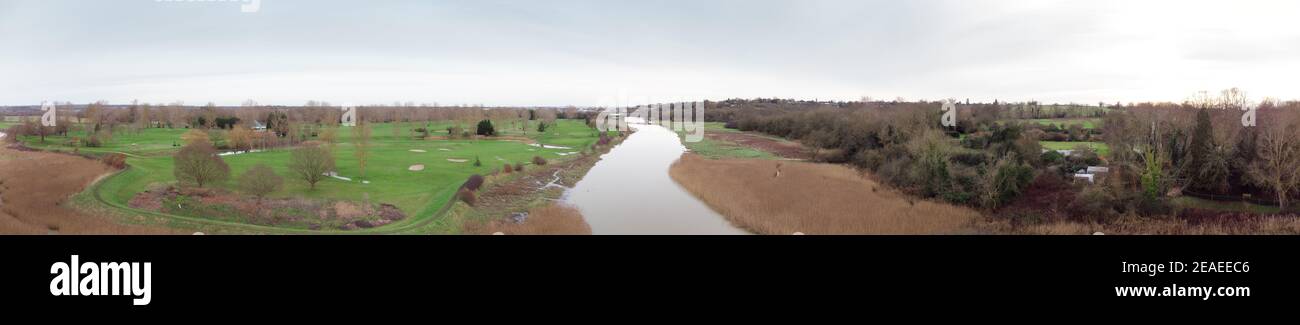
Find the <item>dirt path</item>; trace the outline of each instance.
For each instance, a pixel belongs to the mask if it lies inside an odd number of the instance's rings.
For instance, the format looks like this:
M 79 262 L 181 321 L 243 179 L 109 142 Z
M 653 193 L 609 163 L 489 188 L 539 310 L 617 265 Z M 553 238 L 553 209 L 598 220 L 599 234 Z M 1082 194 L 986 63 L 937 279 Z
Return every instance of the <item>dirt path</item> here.
M 54 234 L 173 234 L 178 232 L 163 228 L 123 225 L 114 222 L 107 217 L 87 215 L 64 206 L 68 198 L 80 192 L 99 178 L 113 171 L 98 161 L 68 155 L 38 152 L 21 151 L 0 147 L 0 234 L 29 234 L 33 235 Z

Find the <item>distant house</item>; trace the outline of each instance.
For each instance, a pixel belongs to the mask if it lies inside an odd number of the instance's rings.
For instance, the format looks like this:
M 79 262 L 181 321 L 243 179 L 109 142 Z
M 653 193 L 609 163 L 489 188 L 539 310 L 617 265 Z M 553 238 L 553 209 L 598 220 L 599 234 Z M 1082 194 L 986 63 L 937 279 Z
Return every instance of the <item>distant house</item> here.
M 266 125 L 258 121 L 254 120 L 253 124 L 251 129 L 255 131 L 264 131 L 267 129 Z
M 1090 166 L 1085 169 L 1082 169 L 1076 172 L 1073 176 L 1076 179 L 1081 179 L 1086 180 L 1090 183 L 1095 183 L 1098 177 L 1109 173 L 1109 167 Z

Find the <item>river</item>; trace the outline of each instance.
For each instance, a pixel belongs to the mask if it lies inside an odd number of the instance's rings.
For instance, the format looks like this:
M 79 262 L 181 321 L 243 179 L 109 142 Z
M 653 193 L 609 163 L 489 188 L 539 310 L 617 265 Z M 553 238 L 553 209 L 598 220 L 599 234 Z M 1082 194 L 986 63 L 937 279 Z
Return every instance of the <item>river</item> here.
M 748 232 L 733 226 L 721 216 L 674 182 L 669 175 L 669 167 L 687 151 L 677 134 L 661 126 L 647 125 L 629 125 L 636 131 L 619 145 L 603 156 L 584 178 L 564 195 L 564 201 L 580 209 L 595 235 L 742 235 Z

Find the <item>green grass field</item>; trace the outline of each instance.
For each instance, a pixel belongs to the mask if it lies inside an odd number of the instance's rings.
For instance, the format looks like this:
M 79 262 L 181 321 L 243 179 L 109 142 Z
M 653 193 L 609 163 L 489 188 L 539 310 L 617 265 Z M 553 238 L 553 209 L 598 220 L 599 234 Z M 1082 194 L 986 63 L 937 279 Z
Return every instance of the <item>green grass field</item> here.
M 1107 157 L 1110 152 L 1110 148 L 1105 143 L 1099 142 L 1064 142 L 1044 141 L 1040 141 L 1040 143 L 1044 149 L 1053 150 L 1072 150 L 1080 145 L 1086 145 L 1090 147 L 1103 157 Z
M 351 128 L 340 128 L 334 154 L 338 174 L 353 181 L 330 178 L 320 182 L 313 191 L 305 181 L 295 178 L 288 168 L 291 150 L 283 149 L 227 156 L 222 157 L 231 168 L 231 180 L 214 186 L 233 190 L 238 175 L 258 164 L 266 164 L 286 180 L 284 188 L 271 197 L 301 197 L 361 201 L 368 197 L 371 202 L 393 204 L 408 215 L 407 219 L 374 230 L 397 228 L 428 220 L 452 198 L 459 187 L 470 175 L 491 173 L 507 164 L 521 163 L 530 164 L 534 155 L 553 161 L 563 161 L 597 142 L 598 133 L 578 120 L 561 120 L 544 133 L 536 133 L 536 124 L 531 124 L 527 137 L 549 146 L 559 146 L 568 148 L 543 148 L 530 145 L 516 139 L 420 140 L 404 130 L 414 127 L 406 124 L 373 124 L 370 157 L 366 172 L 367 185 L 361 182 Z M 99 196 L 113 205 L 123 207 L 137 194 L 153 187 L 174 183 L 172 154 L 186 129 L 146 129 L 137 133 L 121 132 L 115 134 L 112 141 L 101 148 L 80 148 L 80 152 L 121 152 L 130 154 L 127 162 L 132 167 L 97 186 Z M 65 137 L 48 137 L 43 145 L 37 137 L 24 137 L 23 141 L 36 148 L 68 151 Z M 502 125 L 497 130 L 505 135 L 524 136 L 519 130 L 504 130 Z M 419 164 L 426 165 L 423 171 L 408 171 L 409 167 Z M 481 160 L 482 167 L 474 167 L 475 158 Z M 405 129 L 394 137 L 393 128 Z M 448 159 L 465 160 L 469 162 L 453 162 Z M 435 125 L 434 130 L 446 129 Z
M 778 159 L 779 157 L 768 152 L 744 146 L 729 142 L 706 138 L 698 142 L 687 142 L 683 139 L 683 144 L 692 152 L 711 159 L 732 158 L 771 159 Z M 732 133 L 741 131 L 730 129 L 726 129 L 723 122 L 705 122 L 705 134 L 715 132 L 727 132 Z M 684 133 L 679 131 L 679 134 Z
M 1067 128 L 1071 125 L 1079 125 L 1084 129 L 1096 129 L 1102 125 L 1102 118 L 1072 118 L 1070 119 L 1040 119 L 1022 120 L 1031 123 L 1036 123 L 1042 125 L 1056 124 L 1058 127 Z

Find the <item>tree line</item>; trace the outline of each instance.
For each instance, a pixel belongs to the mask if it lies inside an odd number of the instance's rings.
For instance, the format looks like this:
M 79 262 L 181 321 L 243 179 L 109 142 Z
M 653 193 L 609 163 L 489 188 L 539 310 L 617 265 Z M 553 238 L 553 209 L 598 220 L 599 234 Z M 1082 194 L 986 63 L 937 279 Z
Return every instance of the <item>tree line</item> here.
M 1110 106 L 1065 116 L 1102 116 L 1100 126 L 1092 130 L 1019 120 L 1025 104 L 958 104 L 958 125 L 950 127 L 941 126 L 940 102 L 863 102 L 835 103 L 731 100 L 711 104 L 705 118 L 738 130 L 759 132 L 796 140 L 813 149 L 818 161 L 850 164 L 872 172 L 874 178 L 914 195 L 995 211 L 1000 215 L 1036 220 L 1059 218 L 1102 220 L 1124 215 L 1153 216 L 1175 214 L 1169 198 L 1178 191 L 1271 198 L 1288 211 L 1292 208 L 1300 178 L 1300 103 L 1265 100 L 1258 107 L 1258 126 L 1242 127 L 1241 119 L 1246 102 L 1241 91 L 1233 89 L 1214 95 L 1194 96 L 1183 103 L 1142 103 Z M 1067 154 L 1042 148 L 1040 141 L 1091 141 L 1107 143 L 1111 151 L 1105 158 L 1088 146 L 1079 146 Z M 1108 167 L 1110 171 L 1094 183 L 1074 181 L 1074 174 L 1091 166 Z

